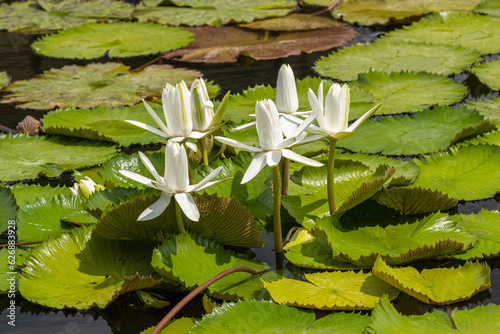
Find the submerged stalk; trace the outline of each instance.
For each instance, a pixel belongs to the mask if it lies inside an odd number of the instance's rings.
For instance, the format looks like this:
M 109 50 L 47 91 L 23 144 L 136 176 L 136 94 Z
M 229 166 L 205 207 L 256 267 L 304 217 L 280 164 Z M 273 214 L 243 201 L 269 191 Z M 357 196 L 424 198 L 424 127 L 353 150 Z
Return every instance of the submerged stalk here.
M 333 216 L 336 210 L 335 198 L 334 185 L 334 171 L 335 149 L 337 140 L 330 137 L 330 142 L 329 155 L 328 164 L 327 185 L 327 189 L 329 206 L 330 216 Z
M 281 190 L 282 195 L 288 195 L 289 179 L 289 168 L 290 160 L 286 158 L 283 159 L 282 178 L 282 192 Z
M 202 157 L 203 165 L 209 166 L 208 155 L 206 144 L 206 137 L 200 139 L 202 151 Z
M 281 205 L 281 191 L 280 168 L 282 166 L 278 165 L 272 168 L 273 180 L 274 213 L 273 214 L 274 235 L 275 243 L 275 252 L 282 252 L 283 250 L 282 240 L 281 221 L 280 213 Z
M 180 234 L 185 233 L 184 223 L 183 222 L 182 211 L 180 207 L 180 206 L 174 198 L 175 212 L 176 220 L 179 233 Z

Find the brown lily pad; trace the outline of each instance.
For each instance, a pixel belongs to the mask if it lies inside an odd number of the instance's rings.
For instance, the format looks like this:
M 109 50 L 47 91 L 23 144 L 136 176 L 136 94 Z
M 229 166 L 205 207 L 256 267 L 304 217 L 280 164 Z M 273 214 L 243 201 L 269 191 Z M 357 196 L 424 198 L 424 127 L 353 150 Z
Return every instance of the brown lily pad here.
M 187 29 L 195 34 L 194 42 L 185 48 L 161 54 L 163 58 L 178 58 L 182 61 L 193 62 L 221 63 L 226 62 L 235 62 L 241 54 L 256 59 L 273 59 L 285 57 L 292 55 L 299 55 L 303 52 L 308 53 L 326 50 L 341 45 L 355 37 L 355 33 L 352 28 L 345 26 L 310 31 L 290 32 L 275 32 L 251 31 L 230 27 L 200 27 Z

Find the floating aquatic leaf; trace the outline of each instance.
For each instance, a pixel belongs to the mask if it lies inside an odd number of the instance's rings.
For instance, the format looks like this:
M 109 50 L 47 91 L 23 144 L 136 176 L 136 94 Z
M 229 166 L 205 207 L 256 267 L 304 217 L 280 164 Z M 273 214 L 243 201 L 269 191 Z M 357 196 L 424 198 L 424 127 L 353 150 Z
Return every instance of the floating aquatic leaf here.
M 500 61 L 496 60 L 497 61 L 493 61 L 484 63 L 472 68 L 471 71 L 473 73 L 477 76 L 479 80 L 494 90 L 500 90 L 500 81 L 498 78 L 500 75 Z
M 222 244 L 239 247 L 262 247 L 263 243 L 260 237 L 261 232 L 257 229 L 257 223 L 244 207 L 240 205 L 236 199 L 229 199 L 215 195 L 201 195 L 195 194 L 195 203 L 200 213 L 200 219 L 197 223 L 184 218 L 184 224 L 186 231 L 194 233 L 206 238 L 214 240 Z M 151 240 L 156 241 L 163 240 L 178 231 L 175 215 L 174 207 L 170 206 L 157 218 L 145 221 L 137 221 L 137 217 L 148 207 L 158 200 L 158 196 L 147 193 L 136 193 L 117 200 L 122 203 L 104 214 L 94 233 L 107 238 L 120 239 Z
M 437 44 L 456 45 L 475 50 L 483 54 L 496 53 L 500 52 L 500 36 L 496 33 L 500 28 L 500 18 L 493 17 L 485 15 L 449 12 L 443 13 L 434 13 L 409 26 L 387 33 L 385 38 L 391 39 L 392 41 L 409 42 L 417 43 L 422 42 Z
M 451 318 L 447 313 L 438 310 L 421 315 L 404 316 L 393 307 L 387 297 L 383 297 L 372 312 L 372 322 L 366 329 L 368 333 L 400 334 L 401 333 L 411 334 L 430 333 L 496 333 L 500 328 L 500 306 L 491 303 L 485 306 L 479 306 L 472 309 L 466 309 L 460 310 L 457 308 L 451 312 Z
M 19 180 L 36 178 L 38 174 L 43 174 L 47 176 L 58 176 L 64 171 L 88 166 L 92 166 L 104 162 L 113 156 L 116 152 L 115 147 L 111 145 L 64 137 L 31 137 L 27 135 L 9 135 L 0 135 L 0 149 L 2 152 L 2 160 L 0 163 L 0 180 Z
M 244 0 L 234 0 L 230 2 L 222 0 L 211 0 L 209 3 L 201 2 L 197 0 L 171 0 L 172 3 L 178 7 L 173 6 L 157 7 L 147 7 L 138 5 L 133 15 L 140 22 L 147 22 L 151 21 L 174 26 L 182 25 L 195 26 L 207 25 L 212 26 L 219 26 L 237 22 L 251 22 L 257 19 L 263 19 L 268 17 L 283 16 L 289 13 L 298 4 L 293 0 L 278 0 L 270 2 L 267 0 L 255 0 L 251 2 Z
M 164 277 L 179 283 L 189 289 L 193 289 L 224 270 L 237 266 L 247 266 L 262 272 L 268 268 L 266 264 L 237 255 L 234 251 L 225 249 L 217 242 L 183 233 L 175 236 L 163 242 L 161 246 L 154 250 L 151 264 L 156 271 Z M 259 277 L 253 277 L 251 273 L 241 272 L 236 272 L 221 279 L 211 285 L 207 289 L 208 295 L 222 299 L 231 300 L 259 298 L 264 289 Z
M 367 167 L 359 163 L 346 161 L 341 164 L 337 163 L 335 167 L 335 199 L 337 210 L 335 214 L 340 214 L 344 212 L 369 198 L 378 191 L 394 172 L 393 168 L 382 165 L 373 172 Z M 326 177 L 327 173 L 326 166 L 321 167 L 305 167 L 291 177 L 292 182 L 308 188 L 312 191 L 313 195 L 303 195 L 297 196 L 293 195 L 283 196 L 283 205 L 288 211 L 299 223 L 304 220 L 313 219 L 329 214 L 329 210 L 327 196 L 327 182 Z
M 477 214 L 461 215 L 451 216 L 451 219 L 456 222 L 466 231 L 478 235 L 479 239 L 475 246 L 464 253 L 455 255 L 454 258 L 465 259 L 477 259 L 495 257 L 500 254 L 500 215 L 498 211 L 489 211 L 484 209 Z
M 212 313 L 203 316 L 202 321 L 197 322 L 190 333 L 197 334 L 202 334 L 221 333 L 225 331 L 229 328 L 249 333 L 300 333 L 304 334 L 337 333 L 361 333 L 370 322 L 370 317 L 356 313 L 347 313 L 341 312 L 330 314 L 315 321 L 315 316 L 313 312 L 265 301 L 241 301 L 243 302 L 225 304 L 221 307 L 215 307 Z
M 317 61 L 315 65 L 315 71 L 321 75 L 345 81 L 356 80 L 358 75 L 371 69 L 389 72 L 398 72 L 403 70 L 419 72 L 426 72 L 447 75 L 460 72 L 476 63 L 482 61 L 479 52 L 456 46 L 440 45 L 434 45 L 422 43 L 410 43 L 394 42 L 389 39 L 380 39 L 373 43 L 365 45 L 360 44 L 343 49 Z
M 500 15 L 500 1 L 496 0 L 483 0 L 482 2 L 477 5 L 474 9 L 475 14 L 476 13 L 487 14 L 493 16 L 499 17 Z
M 68 136 L 102 140 L 114 142 L 122 146 L 128 146 L 132 144 L 147 144 L 156 142 L 160 139 L 157 135 L 124 121 L 127 120 L 133 120 L 142 122 L 150 125 L 156 128 L 157 125 L 145 109 L 143 104 L 139 104 L 134 106 L 118 108 L 101 107 L 97 107 L 90 109 L 78 109 L 74 108 L 62 109 L 58 109 L 51 111 L 42 118 L 43 125 L 42 130 L 46 133 L 64 135 Z M 161 105 L 153 103 L 148 104 L 159 113 L 163 112 Z
M 460 200 L 478 200 L 493 197 L 500 189 L 500 170 L 498 167 L 500 164 L 500 147 L 487 145 L 472 146 L 455 148 L 451 148 L 449 153 L 440 153 L 427 156 L 421 160 L 414 161 L 416 165 L 420 168 L 420 173 L 411 187 L 421 187 L 439 191 L 453 198 Z
M 137 243 L 106 239 L 92 235 L 92 228 L 77 228 L 54 239 L 48 240 L 33 250 L 26 263 L 19 278 L 19 290 L 24 298 L 32 302 L 46 306 L 60 309 L 65 308 L 88 309 L 96 306 L 103 309 L 120 295 L 125 277 L 138 274 L 148 276 L 153 272 L 150 263 L 151 253 L 153 245 L 142 242 Z
M 341 2 L 333 11 L 334 17 L 341 18 L 345 21 L 362 25 L 384 24 L 395 21 L 402 21 L 405 19 L 416 16 L 420 16 L 430 12 L 453 11 L 472 11 L 476 5 L 483 0 L 381 0 L 350 0 Z
M 58 12 L 62 17 L 67 15 L 75 18 L 79 17 L 90 18 L 107 18 L 126 19 L 130 17 L 134 9 L 133 5 L 124 1 L 110 0 L 37 0 L 37 3 L 46 11 L 57 15 Z
M 477 137 L 469 141 L 471 143 L 474 145 L 479 144 L 486 144 L 500 146 L 500 131 L 496 130 L 498 131 L 493 131 L 486 134 L 482 136 Z
M 492 97 L 491 99 L 487 99 L 469 102 L 468 101 L 467 106 L 474 108 L 482 115 L 487 118 L 495 121 L 500 122 L 500 97 Z
M 14 196 L 8 188 L 0 188 L 0 233 L 6 231 L 9 227 L 9 222 L 13 221 L 16 217 L 17 209 L 16 201 Z
M 162 334 L 174 333 L 179 334 L 190 334 L 193 327 L 196 322 L 193 318 L 182 317 L 180 318 L 174 319 L 168 322 L 165 326 L 159 333 Z M 141 332 L 141 334 L 150 334 L 155 327 L 155 325 Z
M 448 209 L 457 205 L 458 201 L 438 191 L 417 187 L 403 188 L 393 187 L 389 189 L 383 188 L 373 197 L 380 203 L 394 209 L 395 209 L 407 216 L 433 212 Z
M 15 260 L 16 256 L 15 254 L 16 250 L 15 247 L 11 250 L 5 247 L 0 249 L 0 295 L 8 293 L 15 293 L 17 290 L 17 281 L 18 275 L 15 269 Z M 12 292 L 8 291 L 12 289 Z M 11 251 L 14 253 L 12 255 Z
M 377 110 L 376 114 L 385 114 L 411 112 L 421 111 L 432 106 L 437 106 L 450 105 L 461 100 L 465 95 L 467 91 L 467 87 L 453 82 L 453 80 L 445 76 L 427 73 L 397 72 L 390 73 L 375 71 L 359 74 L 358 80 L 351 83 L 351 85 L 369 91 L 374 98 L 374 103 L 382 103 L 382 106 Z
M 485 263 L 467 261 L 464 265 L 457 268 L 446 268 L 424 269 L 419 273 L 416 268 L 410 267 L 392 268 L 386 264 L 382 258 L 378 258 L 375 263 L 372 269 L 373 274 L 388 283 L 410 295 L 428 304 L 448 304 L 468 299 L 474 295 L 491 287 L 490 274 L 490 267 Z
M 244 121 L 248 121 L 254 119 L 248 115 L 255 113 L 255 105 L 257 101 L 265 99 L 275 99 L 276 93 L 275 87 L 258 85 L 243 91 L 241 94 L 231 95 L 229 101 L 225 117 L 230 119 L 234 123 L 238 124 Z M 329 80 L 324 80 L 317 78 L 306 77 L 304 80 L 296 80 L 296 85 L 299 102 L 299 111 L 304 111 L 311 110 L 307 95 L 309 87 L 316 93 L 321 82 L 323 82 L 323 89 L 325 96 L 333 81 Z M 361 116 L 374 106 L 372 103 L 373 98 L 369 93 L 356 88 L 352 88 L 350 94 L 350 109 L 349 120 L 353 120 Z
M 476 111 L 468 109 L 464 106 L 450 108 L 446 107 L 428 109 L 411 117 L 398 118 L 384 117 L 379 121 L 367 121 L 362 124 L 351 137 L 338 142 L 338 146 L 355 152 L 372 153 L 381 153 L 387 155 L 411 155 L 424 154 L 444 150 L 457 141 L 466 136 L 481 134 L 481 130 L 491 131 L 493 124 L 486 128 L 482 127 L 483 119 Z M 464 132 L 464 128 L 470 131 Z
M 43 197 L 49 199 L 59 195 L 63 195 L 68 198 L 71 194 L 71 193 L 68 187 L 60 186 L 53 187 L 49 185 L 45 186 L 39 185 L 28 185 L 20 183 L 11 187 L 10 189 L 13 195 L 14 195 L 15 201 L 19 207 L 24 206 L 29 203 L 33 203 L 34 201 Z
M 20 107 L 25 108 L 48 110 L 56 107 L 63 108 L 71 107 L 80 108 L 91 108 L 97 106 L 103 106 L 116 107 L 135 104 L 141 101 L 141 99 L 153 96 L 161 97 L 161 90 L 167 83 L 177 83 L 184 80 L 188 86 L 196 78 L 200 77 L 202 73 L 192 70 L 188 70 L 165 65 L 151 65 L 138 72 L 129 72 L 129 67 L 122 64 L 109 62 L 111 63 L 93 63 L 86 66 L 69 65 L 59 69 L 53 69 L 46 71 L 39 77 L 14 82 L 8 87 L 12 94 L 6 96 L 2 103 L 21 102 Z M 216 95 L 218 87 L 210 85 L 209 90 L 211 96 Z
M 181 61 L 215 63 L 236 62 L 241 54 L 256 59 L 273 59 L 313 52 L 326 50 L 341 45 L 355 37 L 355 33 L 352 28 L 344 26 L 326 29 L 307 31 L 285 32 L 276 32 L 272 33 L 240 29 L 233 27 L 223 27 L 219 28 L 207 27 L 190 28 L 188 30 L 194 33 L 195 41 L 185 48 L 162 54 L 163 58 L 177 58 Z
M 343 228 L 337 217 L 328 217 L 318 219 L 307 227 L 316 237 L 328 242 L 333 251 L 334 259 L 342 261 L 350 262 L 361 267 L 371 267 L 379 255 L 387 262 L 392 265 L 405 263 L 416 260 L 460 253 L 472 247 L 475 243 L 478 237 L 466 231 L 462 231 L 460 227 L 445 214 L 438 212 L 414 223 L 397 225 L 390 225 L 384 228 L 380 226 L 364 227 L 351 230 Z
M 275 31 L 292 31 L 309 30 L 322 29 L 343 26 L 341 22 L 325 17 L 311 15 L 307 14 L 293 13 L 284 17 L 272 18 L 238 25 L 241 27 L 260 30 Z
M 8 72 L 0 72 L 0 90 L 8 86 L 9 82 L 10 82 L 10 78 L 7 73 Z
M 52 57 L 60 58 L 89 59 L 101 57 L 106 54 L 110 57 L 128 57 L 153 54 L 177 49 L 187 45 L 193 40 L 193 34 L 183 29 L 163 26 L 152 23 L 120 22 L 121 23 L 100 24 L 92 23 L 70 29 L 66 29 L 57 33 L 43 37 L 32 44 L 33 49 L 38 53 Z
M 271 295 L 274 301 L 280 304 L 308 308 L 335 310 L 361 310 L 372 309 L 384 294 L 388 295 L 390 299 L 396 298 L 400 291 L 370 273 L 348 271 L 346 272 L 329 272 L 304 274 L 305 278 L 308 282 L 285 278 L 280 279 L 276 281 L 264 282 L 264 285 Z

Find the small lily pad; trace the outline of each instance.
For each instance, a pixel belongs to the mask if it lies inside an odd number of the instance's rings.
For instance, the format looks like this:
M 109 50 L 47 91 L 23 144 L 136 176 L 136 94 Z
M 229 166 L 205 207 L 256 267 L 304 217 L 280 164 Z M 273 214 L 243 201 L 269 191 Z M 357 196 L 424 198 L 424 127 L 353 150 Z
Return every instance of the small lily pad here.
M 443 106 L 452 104 L 463 99 L 467 92 L 467 87 L 456 83 L 451 79 L 445 76 L 441 75 L 427 73 L 399 72 L 390 73 L 377 71 L 370 71 L 370 72 L 359 74 L 358 80 L 351 83 L 351 85 L 369 91 L 372 95 L 374 99 L 374 103 L 382 103 L 382 105 L 376 112 L 376 114 L 386 114 L 412 112 L 421 111 L 432 106 Z
M 491 287 L 490 274 L 490 268 L 486 263 L 474 262 L 466 262 L 464 265 L 457 268 L 446 268 L 424 269 L 419 273 L 416 269 L 412 267 L 392 268 L 385 263 L 382 258 L 378 258 L 375 262 L 374 266 L 372 270 L 373 274 L 388 283 L 410 295 L 428 304 L 448 304 L 468 299 L 474 295 Z
M 246 30 L 233 27 L 223 27 L 219 28 L 207 27 L 190 28 L 188 30 L 194 33 L 195 41 L 185 48 L 162 54 L 163 58 L 177 58 L 181 61 L 215 63 L 236 62 L 241 54 L 256 59 L 275 59 L 305 53 L 327 50 L 341 45 L 355 37 L 355 33 L 352 28 L 345 26 L 332 28 L 319 30 L 303 31 L 277 32 L 269 34 L 263 31 Z
M 43 37 L 32 44 L 33 49 L 38 53 L 52 57 L 60 58 L 89 59 L 101 57 L 105 54 L 112 58 L 117 57 L 128 57 L 153 54 L 180 48 L 189 44 L 193 39 L 193 34 L 183 29 L 163 26 L 151 23 L 121 22 L 106 24 L 88 24 L 71 29 L 66 29 L 55 34 Z
M 376 304 L 384 294 L 387 294 L 391 300 L 397 297 L 400 291 L 389 284 L 386 283 L 370 273 L 348 271 L 346 272 L 330 272 L 305 274 L 305 279 L 309 282 L 285 278 L 270 282 L 265 282 L 264 284 L 274 301 L 280 304 L 284 304 L 291 306 L 329 310 L 365 310 L 374 308 Z
M 142 98 L 155 97 L 160 97 L 162 88 L 168 83 L 177 83 L 184 80 L 188 86 L 195 79 L 202 75 L 197 71 L 178 68 L 166 65 L 151 65 L 138 72 L 129 72 L 129 67 L 119 63 L 93 63 L 86 66 L 68 65 L 60 69 L 53 69 L 44 72 L 41 76 L 26 80 L 17 81 L 8 86 L 11 93 L 0 103 L 10 103 L 14 102 L 21 103 L 18 107 L 25 108 L 47 110 L 57 107 L 62 108 L 74 107 L 79 108 L 90 108 L 98 106 L 116 107 L 137 104 Z M 218 87 L 209 85 L 209 93 L 213 96 L 217 94 Z
M 484 63 L 472 68 L 471 71 L 473 73 L 477 76 L 479 80 L 494 90 L 500 90 L 500 81 L 498 78 L 500 75 L 500 61 L 496 60 L 497 61 L 493 61 Z
M 53 187 L 49 185 L 45 186 L 39 185 L 28 185 L 20 183 L 11 187 L 10 189 L 13 195 L 18 206 L 21 207 L 33 202 L 44 197 L 48 199 L 52 198 L 56 196 L 61 195 L 68 197 L 72 194 L 71 193 L 68 187 L 60 186 Z
M 133 5 L 124 1 L 118 0 L 37 0 L 38 4 L 46 11 L 54 14 L 59 13 L 59 15 L 64 16 L 63 13 L 69 16 L 73 17 L 104 18 L 129 19 L 134 9 Z
M 422 43 L 409 43 L 395 42 L 388 39 L 380 39 L 373 43 L 365 45 L 360 44 L 343 49 L 317 61 L 315 65 L 315 71 L 321 75 L 345 81 L 356 80 L 358 75 L 371 69 L 389 72 L 409 71 L 433 73 L 447 75 L 460 72 L 476 63 L 482 61 L 479 52 L 456 46 L 440 45 L 434 45 Z

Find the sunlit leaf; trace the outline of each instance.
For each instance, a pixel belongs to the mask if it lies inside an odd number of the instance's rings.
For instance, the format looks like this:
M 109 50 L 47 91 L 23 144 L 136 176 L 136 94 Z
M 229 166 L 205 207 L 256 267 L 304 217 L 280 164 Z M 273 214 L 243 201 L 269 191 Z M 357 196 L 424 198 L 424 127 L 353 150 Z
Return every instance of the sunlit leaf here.
M 44 72 L 41 76 L 26 80 L 16 81 L 9 86 L 10 93 L 1 103 L 21 102 L 20 107 L 24 108 L 48 110 L 56 107 L 63 108 L 71 107 L 82 108 L 91 108 L 97 106 L 103 106 L 116 107 L 135 104 L 139 102 L 144 98 L 155 96 L 160 98 L 162 89 L 167 82 L 173 84 L 184 80 L 188 86 L 196 78 L 201 76 L 200 72 L 164 65 L 151 65 L 138 72 L 129 72 L 129 67 L 119 63 L 93 63 L 86 66 L 68 65 L 60 69 L 53 69 Z M 218 87 L 212 86 L 208 88 L 212 96 L 216 94 Z
M 476 109 L 480 114 L 489 119 L 496 121 L 500 121 L 500 97 L 492 97 L 491 99 L 487 99 L 475 101 L 471 101 L 467 103 L 467 105 Z
M 61 195 L 68 197 L 72 194 L 71 193 L 68 187 L 60 186 L 53 187 L 49 185 L 45 186 L 39 185 L 28 185 L 20 183 L 10 187 L 10 189 L 14 196 L 16 202 L 19 207 L 24 206 L 29 203 L 33 203 L 34 201 L 43 197 L 50 199 L 56 196 Z
M 241 27 L 260 30 L 275 31 L 293 31 L 308 30 L 323 29 L 342 26 L 341 22 L 326 17 L 297 13 L 293 13 L 284 17 L 272 18 L 238 25 Z
M 452 11 L 472 11 L 476 5 L 483 0 L 381 0 L 350 0 L 341 2 L 333 11 L 334 16 L 349 22 L 363 25 L 384 24 L 395 21 L 400 21 L 413 16 L 420 16 L 429 12 Z
M 262 271 L 268 268 L 266 264 L 237 255 L 234 251 L 225 249 L 219 244 L 214 241 L 190 235 L 189 233 L 181 233 L 163 242 L 161 246 L 154 250 L 151 264 L 156 271 L 166 278 L 178 282 L 189 289 L 193 289 L 224 270 L 237 266 L 247 266 Z M 207 293 L 213 297 L 227 300 L 250 299 L 257 298 L 262 295 L 264 288 L 259 277 L 253 277 L 251 273 L 241 272 L 236 272 L 221 279 L 211 285 L 207 289 Z
M 496 32 L 500 27 L 500 18 L 485 15 L 448 12 L 443 13 L 434 13 L 409 26 L 406 26 L 401 29 L 390 32 L 384 37 L 394 41 L 419 43 L 423 42 L 437 44 L 456 45 L 475 50 L 483 54 L 496 53 L 500 52 L 500 37 Z
M 373 43 L 365 45 L 360 44 L 343 49 L 319 60 L 315 65 L 315 70 L 321 75 L 330 77 L 345 81 L 356 80 L 358 75 L 371 69 L 392 72 L 406 71 L 425 72 L 447 75 L 454 73 L 459 73 L 473 64 L 482 61 L 479 52 L 456 46 L 436 45 L 421 43 L 409 43 L 393 42 L 389 39 L 380 39 Z
M 0 233 L 7 230 L 9 226 L 9 221 L 13 221 L 16 217 L 17 209 L 16 201 L 14 196 L 8 188 L 0 188 Z
M 49 176 L 58 176 L 64 171 L 88 166 L 92 166 L 104 162 L 113 156 L 116 152 L 114 146 L 97 142 L 92 142 L 64 137 L 31 137 L 27 135 L 9 135 L 0 135 L 0 149 L 2 152 L 2 159 L 0 163 L 0 180 L 16 180 L 31 179 L 37 177 L 37 175 L 42 174 Z
M 17 290 L 17 280 L 18 276 L 17 272 L 15 268 L 16 248 L 14 247 L 11 251 L 6 247 L 0 248 L 0 295 L 3 294 L 10 293 L 14 294 Z
M 67 308 L 88 309 L 96 306 L 103 309 L 119 296 L 126 276 L 137 274 L 149 276 L 153 271 L 150 264 L 152 245 L 144 243 L 133 243 L 101 238 L 92 234 L 91 228 L 80 228 L 47 241 L 32 251 L 19 278 L 19 290 L 24 298 L 32 302 L 46 306 L 60 309 Z
M 183 29 L 163 26 L 152 23 L 120 22 L 122 23 L 98 24 L 88 24 L 71 29 L 66 29 L 55 34 L 43 37 L 32 44 L 33 49 L 38 53 L 52 57 L 60 58 L 89 59 L 101 57 L 105 54 L 112 58 L 117 57 L 127 57 L 154 54 L 180 48 L 189 44 L 193 39 L 193 34 Z
M 477 259 L 493 257 L 497 257 L 500 253 L 500 215 L 498 211 L 489 211 L 484 209 L 477 214 L 461 215 L 451 216 L 451 219 L 459 224 L 464 230 L 477 235 L 479 238 L 477 244 L 472 248 L 461 254 L 454 255 L 455 258 L 464 259 Z
M 385 263 L 382 258 L 378 258 L 375 263 L 372 269 L 373 274 L 388 283 L 410 295 L 428 304 L 448 304 L 468 299 L 472 296 L 491 287 L 490 274 L 490 268 L 486 263 L 474 262 L 466 262 L 464 265 L 457 268 L 446 268 L 424 269 L 420 272 L 416 269 L 412 267 L 408 267 L 392 268 Z
M 499 60 L 483 63 L 477 66 L 472 68 L 471 71 L 473 73 L 477 76 L 479 80 L 494 90 L 500 90 L 500 80 L 498 79 L 500 75 L 500 61 Z
M 0 90 L 4 88 L 8 85 L 10 81 L 10 77 L 8 76 L 7 72 L 0 72 Z
M 474 12 L 483 14 L 487 14 L 493 16 L 499 17 L 500 15 L 500 1 L 496 0 L 483 0 L 482 2 L 477 5 L 474 9 Z
M 276 16 L 283 16 L 290 12 L 297 3 L 293 0 L 278 0 L 270 2 L 267 0 L 255 0 L 251 2 L 243 0 L 234 0 L 230 2 L 222 0 L 211 0 L 209 3 L 201 2 L 197 0 L 170 0 L 173 4 L 180 7 L 171 6 L 159 7 L 147 7 L 139 5 L 132 16 L 142 22 L 151 21 L 174 26 L 180 25 L 197 26 L 205 25 L 216 26 L 224 25 L 235 22 L 251 22 L 256 19 L 261 19 Z
M 390 73 L 375 71 L 359 74 L 358 80 L 351 83 L 351 85 L 368 91 L 372 94 L 375 103 L 382 103 L 382 105 L 376 112 L 376 114 L 385 114 L 411 112 L 421 111 L 432 106 L 440 106 L 449 105 L 459 101 L 465 96 L 467 89 L 464 85 L 458 84 L 448 77 L 441 75 L 427 73 L 397 72 Z
M 193 28 L 187 29 L 194 33 L 195 41 L 185 48 L 165 53 L 161 57 L 168 58 L 177 58 L 181 61 L 215 63 L 236 62 L 241 54 L 256 59 L 273 59 L 313 52 L 327 50 L 343 44 L 353 38 L 355 33 L 350 27 L 342 26 L 328 29 L 305 31 L 275 32 L 271 33 L 262 31 L 246 30 L 233 27 L 224 27 L 220 28 L 206 27 Z
M 384 228 L 378 225 L 371 227 L 363 227 L 350 230 L 342 227 L 337 217 L 328 217 L 318 219 L 308 227 L 316 237 L 328 242 L 333 251 L 334 259 L 342 261 L 350 262 L 361 267 L 371 267 L 379 255 L 387 262 L 392 265 L 405 263 L 419 259 L 432 258 L 440 255 L 461 253 L 474 245 L 478 237 L 461 229 L 448 215 L 439 212 L 430 215 L 423 219 L 411 224 L 390 225 Z
M 448 209 L 457 205 L 458 201 L 438 191 L 417 187 L 403 188 L 393 187 L 389 189 L 382 188 L 374 197 L 378 202 L 388 207 L 393 208 L 399 211 L 404 215 L 414 215 L 424 213 L 428 213 Z
M 125 19 L 129 18 L 134 9 L 133 5 L 124 1 L 110 0 L 37 0 L 38 4 L 47 12 L 52 12 L 57 15 L 56 13 L 63 13 L 70 16 L 75 17 L 100 18 L 121 18 Z
M 211 314 L 204 315 L 201 321 L 197 322 L 190 333 L 197 334 L 207 334 L 228 332 L 228 328 L 249 333 L 301 333 L 305 334 L 336 333 L 342 334 L 353 333 L 361 333 L 370 322 L 370 317 L 356 313 L 346 313 L 342 312 L 330 314 L 315 321 L 315 316 L 313 312 L 265 301 L 241 301 L 243 302 L 225 304 L 221 307 L 216 307 Z
M 433 190 L 437 190 L 453 198 L 460 200 L 475 200 L 493 197 L 500 189 L 500 170 L 498 167 L 500 164 L 500 146 L 480 145 L 474 146 L 472 145 L 467 147 L 451 148 L 449 153 L 440 153 L 428 156 L 414 163 L 420 168 L 420 173 L 411 187 L 417 187 L 428 188 Z

